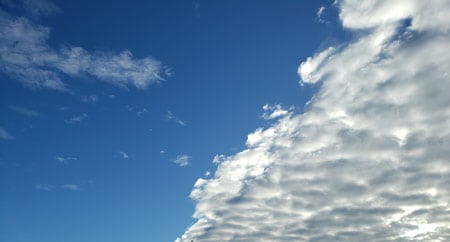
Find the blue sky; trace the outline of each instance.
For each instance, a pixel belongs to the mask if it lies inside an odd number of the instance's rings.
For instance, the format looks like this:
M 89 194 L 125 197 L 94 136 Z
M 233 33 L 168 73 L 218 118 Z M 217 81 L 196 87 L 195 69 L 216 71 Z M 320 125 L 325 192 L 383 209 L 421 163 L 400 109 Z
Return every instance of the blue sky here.
M 450 3 L 446 1 L 399 0 L 276 1 L 121 1 L 0 0 L 0 242 L 158 241 L 447 241 L 450 216 L 450 176 L 449 83 L 450 55 L 443 51 L 450 48 Z
M 316 13 L 320 5 L 330 5 L 330 1 L 317 2 L 231 1 L 137 1 L 133 2 L 109 1 L 35 1 L 35 9 L 27 9 L 26 1 L 2 2 L 3 26 L 20 18 L 31 24 L 33 29 L 48 28 L 48 38 L 38 44 L 49 52 L 62 52 L 64 48 L 82 47 L 90 55 L 109 53 L 111 58 L 125 51 L 131 52 L 135 60 L 151 57 L 160 62 L 169 74 L 163 74 L 162 79 L 143 88 L 102 79 L 88 73 L 73 75 L 54 70 L 65 85 L 64 90 L 43 86 L 33 86 L 3 66 L 1 86 L 0 126 L 8 135 L 1 142 L 1 198 L 0 240 L 13 242 L 28 241 L 171 241 L 183 232 L 193 221 L 194 202 L 188 197 L 195 181 L 207 171 L 213 172 L 217 166 L 211 162 L 216 154 L 232 154 L 244 147 L 247 134 L 260 126 L 268 125 L 268 121 L 261 118 L 262 106 L 268 103 L 296 107 L 299 112 L 312 94 L 313 87 L 300 87 L 296 70 L 299 62 L 321 46 L 324 39 L 337 37 L 331 34 L 338 27 L 319 23 Z M 184 156 L 190 165 L 180 166 L 173 161 Z M 56 69 L 41 64 L 39 70 Z

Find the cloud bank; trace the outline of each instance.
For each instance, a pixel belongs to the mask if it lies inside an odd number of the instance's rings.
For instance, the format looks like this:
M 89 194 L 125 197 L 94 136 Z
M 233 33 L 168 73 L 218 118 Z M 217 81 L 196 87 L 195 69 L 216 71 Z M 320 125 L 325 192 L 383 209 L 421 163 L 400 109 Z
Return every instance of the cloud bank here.
M 109 52 L 90 52 L 81 47 L 72 46 L 67 44 L 58 49 L 51 47 L 48 42 L 51 32 L 49 27 L 40 25 L 24 17 L 16 17 L 0 9 L 0 70 L 29 87 L 34 88 L 44 88 L 65 91 L 69 90 L 67 83 L 64 79 L 70 77 L 91 77 L 117 86 L 126 87 L 133 86 L 139 89 L 143 89 L 152 84 L 158 83 L 163 80 L 165 75 L 170 74 L 170 70 L 159 61 L 151 57 L 147 57 L 139 59 L 134 57 L 131 51 L 125 50 L 119 53 Z M 31 15 L 36 16 L 47 15 L 55 11 L 54 6 L 48 1 L 23 1 L 24 9 L 32 8 Z
M 229 157 L 222 157 L 214 175 L 211 179 L 198 178 L 190 197 L 196 201 L 194 217 L 196 221 L 176 241 L 371 241 L 450 241 L 450 148 L 450 97 L 449 93 L 450 47 L 450 2 L 437 0 L 373 1 L 348 0 L 337 2 L 343 27 L 356 32 L 356 39 L 344 46 L 326 49 L 301 63 L 299 70 L 302 84 L 320 83 L 321 87 L 303 114 L 294 114 L 290 111 L 269 128 L 257 130 L 248 136 L 247 149 Z M 273 112 L 282 113 L 277 107 Z

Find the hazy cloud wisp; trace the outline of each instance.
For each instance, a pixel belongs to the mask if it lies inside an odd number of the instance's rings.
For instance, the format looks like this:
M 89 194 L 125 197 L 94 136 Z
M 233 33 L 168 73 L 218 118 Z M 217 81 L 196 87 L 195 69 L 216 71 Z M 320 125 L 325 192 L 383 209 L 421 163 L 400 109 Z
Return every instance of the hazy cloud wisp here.
M 135 58 L 129 49 L 119 53 L 111 52 L 90 52 L 82 48 L 66 44 L 59 49 L 53 48 L 48 42 L 51 32 L 49 27 L 37 24 L 25 17 L 16 17 L 0 9 L 0 70 L 31 88 L 45 88 L 63 91 L 70 91 L 64 79 L 65 76 L 78 77 L 90 76 L 117 86 L 125 87 L 133 86 L 139 89 L 143 89 L 152 84 L 158 83 L 163 80 L 165 76 L 170 74 L 171 70 L 165 66 L 159 61 L 151 57 Z M 24 1 L 24 8 L 35 6 L 32 15 L 45 15 L 53 12 L 49 1 Z

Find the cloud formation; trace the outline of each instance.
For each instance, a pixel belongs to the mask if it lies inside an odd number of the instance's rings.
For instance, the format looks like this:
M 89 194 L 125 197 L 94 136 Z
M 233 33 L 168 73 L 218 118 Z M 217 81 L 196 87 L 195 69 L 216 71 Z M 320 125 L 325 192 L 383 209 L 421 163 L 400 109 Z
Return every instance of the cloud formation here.
M 47 191 L 52 191 L 54 188 L 54 186 L 49 184 L 36 184 L 35 187 L 36 190 Z
M 10 108 L 10 109 L 19 114 L 31 117 L 35 117 L 40 115 L 39 114 L 38 112 L 27 108 L 12 105 L 8 107 Z
M 1 127 L 0 128 L 0 139 L 11 140 L 9 139 L 14 139 L 14 137 L 5 129 Z
M 199 177 L 190 196 L 197 202 L 193 217 L 197 220 L 176 241 L 395 241 L 450 241 L 450 191 L 447 186 L 450 182 L 450 129 L 448 123 L 450 119 L 450 78 L 450 53 L 444 50 L 450 49 L 450 2 L 437 0 L 427 1 L 363 1 L 349 0 L 337 2 L 343 27 L 356 33 L 357 38 L 344 46 L 326 49 L 300 64 L 299 73 L 303 85 L 320 83 L 321 87 L 302 115 L 290 113 L 282 117 L 272 127 L 257 130 L 249 135 L 246 149 L 221 161 L 213 177 L 209 179 Z
M 181 119 L 176 116 L 175 115 L 172 111 L 167 111 L 166 115 L 166 119 L 169 121 L 172 121 L 180 125 L 181 126 L 185 126 L 187 125 L 186 121 L 181 120 Z
M 65 184 L 61 186 L 61 188 L 71 191 L 78 191 L 80 190 L 80 186 L 76 184 Z
M 66 77 L 84 77 L 88 76 L 117 86 L 126 87 L 133 86 L 139 89 L 143 89 L 152 84 L 158 83 L 163 80 L 165 75 L 169 75 L 171 71 L 159 61 L 151 57 L 135 58 L 129 49 L 118 53 L 112 52 L 90 52 L 81 47 L 66 44 L 58 50 L 49 45 L 50 31 L 49 27 L 37 24 L 25 17 L 14 16 L 0 9 L 0 70 L 29 87 L 34 88 L 44 88 L 62 91 L 70 91 L 64 79 Z M 50 1 L 23 0 L 23 8 L 28 9 L 33 9 L 30 14 L 38 16 L 49 14 L 56 11 Z
M 66 123 L 70 124 L 74 124 L 79 123 L 89 118 L 89 117 L 86 113 L 82 113 L 82 114 L 72 116 L 71 118 L 65 120 L 66 122 Z
M 129 156 L 126 152 L 120 151 L 118 152 L 120 156 L 124 159 L 128 159 L 129 157 Z
M 183 155 L 179 155 L 172 161 L 176 164 L 178 164 L 178 165 L 183 167 L 184 166 L 188 166 L 190 164 L 190 160 L 192 157 L 188 155 L 184 154 Z
M 68 157 L 56 156 L 55 159 L 59 162 L 64 164 L 68 164 L 72 161 L 76 161 L 78 159 L 75 157 Z

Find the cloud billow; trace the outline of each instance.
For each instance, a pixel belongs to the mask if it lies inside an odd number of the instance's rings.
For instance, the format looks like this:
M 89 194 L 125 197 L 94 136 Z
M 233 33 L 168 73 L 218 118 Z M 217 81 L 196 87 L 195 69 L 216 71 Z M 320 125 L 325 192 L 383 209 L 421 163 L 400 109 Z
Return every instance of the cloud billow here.
M 321 82 L 321 87 L 303 114 L 291 114 L 281 117 L 272 127 L 257 130 L 248 136 L 247 149 L 221 161 L 214 176 L 209 179 L 198 179 L 190 196 L 196 201 L 195 221 L 177 241 L 430 241 L 450 241 L 450 191 L 447 186 L 450 182 L 450 129 L 448 125 L 450 118 L 450 85 L 449 74 L 450 66 L 449 41 L 450 3 L 446 1 L 387 1 L 339 1 L 338 6 L 343 27 L 359 33 L 358 38 L 342 48 L 329 48 L 309 58 L 299 66 L 299 74 L 304 84 Z

